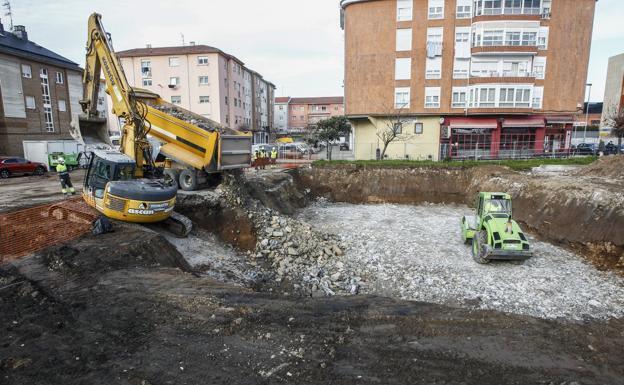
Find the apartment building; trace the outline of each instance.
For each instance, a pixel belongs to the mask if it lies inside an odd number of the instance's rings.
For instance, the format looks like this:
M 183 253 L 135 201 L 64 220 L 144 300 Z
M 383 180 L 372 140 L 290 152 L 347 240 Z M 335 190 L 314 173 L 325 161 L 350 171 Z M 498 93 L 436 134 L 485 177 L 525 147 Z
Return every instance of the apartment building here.
M 51 140 L 72 139 L 69 133 L 69 128 L 73 113 L 80 113 L 81 109 L 78 102 L 82 97 L 82 71 L 77 64 L 29 40 L 26 28 L 19 25 L 14 27 L 13 31 L 6 30 L 0 21 L 0 155 L 23 156 L 23 140 Z
M 603 126 L 608 114 L 613 114 L 616 110 L 618 111 L 624 107 L 624 54 L 611 57 L 609 60 L 607 71 L 607 77 L 605 86 L 603 115 L 602 116 Z
M 267 138 L 272 127 L 272 103 L 267 96 L 274 93 L 275 86 L 256 72 L 246 68 L 244 63 L 234 56 L 213 47 L 191 43 L 187 46 L 170 47 L 140 48 L 117 52 L 130 85 L 147 89 L 159 94 L 163 99 L 234 129 L 254 131 L 254 139 L 260 143 Z
M 392 144 L 386 153 L 392 158 L 432 159 L 455 158 L 494 158 L 542 154 L 546 151 L 565 151 L 570 145 L 570 132 L 583 106 L 595 6 L 594 0 L 341 0 L 342 24 L 345 34 L 345 83 L 346 113 L 355 128 L 355 150 L 357 159 L 374 159 L 378 145 L 375 133 L 393 121 L 401 122 L 402 141 Z
M 274 101 L 274 125 L 276 133 L 285 135 L 287 134 L 289 115 L 288 110 L 288 106 L 290 102 L 291 97 L 276 97 Z

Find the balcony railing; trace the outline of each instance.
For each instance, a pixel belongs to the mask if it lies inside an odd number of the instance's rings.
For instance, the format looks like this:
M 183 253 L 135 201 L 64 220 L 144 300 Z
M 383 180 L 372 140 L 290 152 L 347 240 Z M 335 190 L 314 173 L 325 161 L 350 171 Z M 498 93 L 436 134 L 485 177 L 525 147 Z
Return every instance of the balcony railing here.
M 514 77 L 533 78 L 537 77 L 537 73 L 526 71 L 501 71 L 503 72 L 497 71 L 471 71 L 471 77 L 484 78 L 510 78 Z
M 475 13 L 475 16 L 486 16 L 509 15 L 541 15 L 543 12 L 540 7 L 532 8 L 521 8 L 503 7 L 501 8 L 478 8 Z

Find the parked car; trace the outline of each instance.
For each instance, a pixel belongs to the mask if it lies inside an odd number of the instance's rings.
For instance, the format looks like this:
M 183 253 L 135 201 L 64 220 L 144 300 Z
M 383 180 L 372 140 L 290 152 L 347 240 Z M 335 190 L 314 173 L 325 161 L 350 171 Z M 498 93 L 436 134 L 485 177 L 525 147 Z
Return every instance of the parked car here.
M 5 179 L 15 175 L 44 175 L 47 171 L 47 167 L 43 163 L 33 162 L 23 158 L 13 157 L 0 157 L 0 178 Z
M 574 153 L 578 155 L 596 155 L 597 153 L 597 148 L 596 144 L 588 143 L 581 143 L 574 148 Z
M 303 158 L 304 152 L 298 144 L 294 143 L 290 143 L 282 145 L 278 148 L 279 157 L 283 159 L 299 159 Z
M 344 142 L 340 143 L 340 145 L 339 150 L 342 151 L 349 151 L 349 144 L 347 142 Z

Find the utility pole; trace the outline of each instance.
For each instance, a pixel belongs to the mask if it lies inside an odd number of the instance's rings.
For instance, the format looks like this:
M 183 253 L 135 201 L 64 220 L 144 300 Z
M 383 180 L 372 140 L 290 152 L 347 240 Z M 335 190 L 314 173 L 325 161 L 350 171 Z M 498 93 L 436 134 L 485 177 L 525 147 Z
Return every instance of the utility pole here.
M 584 133 L 583 138 L 583 143 L 585 143 L 588 124 L 589 107 L 590 103 L 591 91 L 592 85 L 593 84 L 589 83 L 585 85 L 589 87 L 587 102 L 586 111 L 586 116 Z

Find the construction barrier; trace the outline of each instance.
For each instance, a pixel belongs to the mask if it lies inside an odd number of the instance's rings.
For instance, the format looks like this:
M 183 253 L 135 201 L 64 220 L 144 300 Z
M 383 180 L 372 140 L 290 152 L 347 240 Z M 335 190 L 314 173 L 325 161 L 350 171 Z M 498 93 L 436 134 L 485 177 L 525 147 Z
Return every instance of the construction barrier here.
M 97 212 L 86 204 L 79 196 L 64 201 L 7 213 L 0 214 L 0 264 L 28 255 L 51 246 L 69 241 L 91 230 L 92 223 L 98 216 Z

